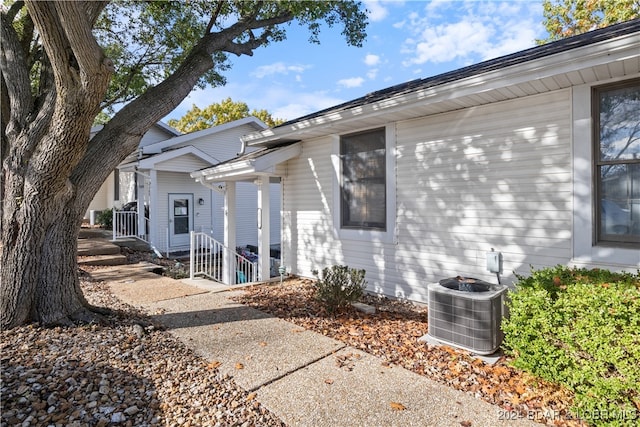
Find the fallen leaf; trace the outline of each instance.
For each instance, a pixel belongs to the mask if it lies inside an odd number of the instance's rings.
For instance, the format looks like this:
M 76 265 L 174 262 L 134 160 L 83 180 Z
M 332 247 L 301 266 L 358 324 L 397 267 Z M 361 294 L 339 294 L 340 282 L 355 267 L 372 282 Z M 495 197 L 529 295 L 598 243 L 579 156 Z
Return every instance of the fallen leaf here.
M 268 346 L 267 345 L 267 343 L 263 341 L 258 344 L 262 347 Z
M 396 402 L 390 402 L 390 407 L 391 405 L 392 410 L 398 411 L 402 411 L 407 409 L 402 403 Z
M 462 427 L 470 427 L 472 426 L 472 422 L 470 421 L 461 421 L 460 424 Z
M 330 385 L 333 384 L 334 380 L 332 379 L 328 379 L 330 378 L 324 380 L 325 383 Z
M 211 370 L 214 369 L 218 368 L 222 363 L 218 361 L 211 361 L 207 366 L 207 368 Z
M 253 392 L 249 394 L 246 399 L 248 401 L 250 401 L 256 398 L 257 394 L 258 393 Z
M 241 363 L 239 362 L 235 364 L 235 368 L 238 370 L 244 369 L 244 365 Z

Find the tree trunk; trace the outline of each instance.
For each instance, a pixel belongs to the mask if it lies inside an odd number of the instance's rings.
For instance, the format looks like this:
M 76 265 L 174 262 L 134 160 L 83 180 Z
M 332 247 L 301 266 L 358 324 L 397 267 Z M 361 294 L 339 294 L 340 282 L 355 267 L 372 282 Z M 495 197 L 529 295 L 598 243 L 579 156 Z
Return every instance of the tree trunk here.
M 207 31 L 172 74 L 124 107 L 89 141 L 91 125 L 105 97 L 113 66 L 92 35 L 92 27 L 106 2 L 57 2 L 27 1 L 26 6 L 44 48 L 38 95 L 33 97 L 29 59 L 20 42 L 18 35 L 4 13 L 0 13 L 0 26 L 3 42 L 0 48 L 0 64 L 2 72 L 3 100 L 9 98 L 9 108 L 4 104 L 1 112 L 9 111 L 9 117 L 2 117 L 2 148 L 8 151 L 2 153 L 2 196 L 0 258 L 0 328 L 11 328 L 33 320 L 46 324 L 65 323 L 75 319 L 91 320 L 96 310 L 87 303 L 80 288 L 77 267 L 77 239 L 82 219 L 93 197 L 113 169 L 136 149 L 141 138 L 151 126 L 178 106 L 205 73 L 214 67 L 214 52 L 224 52 L 250 56 L 255 48 L 267 44 L 271 30 L 256 38 L 251 30 L 273 26 L 292 20 L 293 14 L 286 10 L 270 18 L 260 19 L 258 13 L 249 14 L 227 28 L 215 33 Z M 250 36 L 241 43 L 242 34 Z

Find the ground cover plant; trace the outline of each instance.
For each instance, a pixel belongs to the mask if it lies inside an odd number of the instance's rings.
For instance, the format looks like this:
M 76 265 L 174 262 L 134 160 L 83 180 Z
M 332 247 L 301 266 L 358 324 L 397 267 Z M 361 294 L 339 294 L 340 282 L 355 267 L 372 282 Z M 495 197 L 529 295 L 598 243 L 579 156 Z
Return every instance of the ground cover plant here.
M 504 345 L 508 353 L 514 357 L 513 366 L 562 385 L 573 392 L 575 397 L 570 416 L 586 419 L 592 425 L 623 426 L 637 425 L 640 414 L 640 331 L 640 278 L 638 274 L 619 274 L 597 269 L 591 270 L 559 266 L 533 271 L 529 277 L 520 277 L 515 290 L 509 296 L 510 318 L 503 320 Z
M 349 305 L 349 304 L 358 300 L 362 297 L 366 288 L 365 273 L 365 269 L 356 269 L 343 265 L 335 265 L 331 267 L 325 267 L 322 271 L 322 278 L 317 271 L 313 272 L 317 279 L 315 284 L 316 288 L 316 297 L 324 304 L 327 311 L 332 312 Z

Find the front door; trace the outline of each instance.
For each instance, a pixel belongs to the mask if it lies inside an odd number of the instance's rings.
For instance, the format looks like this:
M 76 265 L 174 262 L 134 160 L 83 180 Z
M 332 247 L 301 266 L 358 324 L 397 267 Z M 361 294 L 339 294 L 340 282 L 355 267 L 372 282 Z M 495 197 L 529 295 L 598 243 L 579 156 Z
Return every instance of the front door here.
M 193 230 L 193 194 L 169 194 L 169 246 L 172 248 L 182 246 L 188 246 L 190 242 L 190 237 L 189 233 Z

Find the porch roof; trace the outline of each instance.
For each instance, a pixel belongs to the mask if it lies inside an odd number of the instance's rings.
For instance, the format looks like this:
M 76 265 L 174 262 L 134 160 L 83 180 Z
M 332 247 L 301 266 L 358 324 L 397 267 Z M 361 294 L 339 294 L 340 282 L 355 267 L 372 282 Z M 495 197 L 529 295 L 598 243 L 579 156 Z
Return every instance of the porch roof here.
M 185 156 L 192 156 L 204 164 L 210 165 L 218 163 L 217 160 L 195 147 L 191 146 L 186 146 L 180 148 L 168 150 L 159 154 L 146 157 L 134 162 L 124 164 L 118 167 L 119 170 L 124 171 L 131 171 L 135 169 L 144 169 L 142 170 L 156 169 L 158 164 L 176 159 Z M 177 168 L 176 167 L 175 172 L 191 172 L 191 170 L 185 170 Z M 165 168 L 162 170 L 171 170 L 171 168 Z
M 265 147 L 218 164 L 212 167 L 190 173 L 192 178 L 199 182 L 204 183 L 208 182 L 239 181 L 253 180 L 260 176 L 277 176 L 276 167 L 279 164 L 297 156 L 301 153 L 302 147 L 300 143 L 292 142 L 284 142 L 279 145 L 270 147 Z

